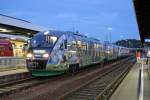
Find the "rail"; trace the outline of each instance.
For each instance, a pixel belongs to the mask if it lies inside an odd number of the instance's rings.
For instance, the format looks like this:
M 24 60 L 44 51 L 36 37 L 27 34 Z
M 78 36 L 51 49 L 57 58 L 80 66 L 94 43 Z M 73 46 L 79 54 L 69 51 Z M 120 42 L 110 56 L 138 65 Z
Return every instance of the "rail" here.
M 133 63 L 129 64 L 129 67 L 118 76 L 115 80 L 104 89 L 104 91 L 97 96 L 96 100 L 109 100 L 109 99 L 116 89 L 120 84 L 126 76 L 134 64 L 135 63 Z
M 67 100 L 74 99 L 72 100 L 78 99 L 82 99 L 80 98 L 84 99 L 105 100 L 109 100 L 109 98 L 125 77 L 131 68 L 135 61 L 131 59 L 134 59 L 132 58 L 128 58 L 124 60 L 115 65 L 105 72 L 99 75 L 94 79 L 91 80 L 85 84 L 84 84 L 81 86 L 68 92 L 61 96 L 56 99 L 61 100 Z M 124 62 L 128 62 L 124 64 L 123 64 Z

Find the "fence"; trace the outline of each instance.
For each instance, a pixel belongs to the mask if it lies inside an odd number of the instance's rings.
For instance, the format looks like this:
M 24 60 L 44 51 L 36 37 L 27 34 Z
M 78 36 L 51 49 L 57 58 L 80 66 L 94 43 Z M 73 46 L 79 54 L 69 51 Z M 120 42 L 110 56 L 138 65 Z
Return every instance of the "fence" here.
M 18 67 L 22 66 L 20 67 L 24 66 L 25 68 L 26 64 L 26 60 L 24 58 L 18 57 L 0 57 L 0 67 Z

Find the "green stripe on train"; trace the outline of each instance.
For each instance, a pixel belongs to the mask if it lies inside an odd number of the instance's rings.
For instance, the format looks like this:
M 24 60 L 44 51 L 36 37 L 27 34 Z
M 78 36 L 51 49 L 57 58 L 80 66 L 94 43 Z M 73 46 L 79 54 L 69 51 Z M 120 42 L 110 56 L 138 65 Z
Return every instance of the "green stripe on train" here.
M 35 70 L 31 71 L 32 75 L 35 76 L 54 76 L 61 75 L 65 73 L 65 71 L 55 71 L 41 70 Z

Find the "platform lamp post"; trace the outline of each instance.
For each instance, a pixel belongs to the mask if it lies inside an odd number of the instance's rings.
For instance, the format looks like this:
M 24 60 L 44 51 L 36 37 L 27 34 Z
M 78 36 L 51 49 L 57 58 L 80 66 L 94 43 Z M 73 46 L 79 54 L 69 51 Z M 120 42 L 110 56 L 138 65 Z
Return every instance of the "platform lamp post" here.
M 108 27 L 107 29 L 109 32 L 108 33 L 109 41 L 111 44 L 111 35 L 112 27 Z

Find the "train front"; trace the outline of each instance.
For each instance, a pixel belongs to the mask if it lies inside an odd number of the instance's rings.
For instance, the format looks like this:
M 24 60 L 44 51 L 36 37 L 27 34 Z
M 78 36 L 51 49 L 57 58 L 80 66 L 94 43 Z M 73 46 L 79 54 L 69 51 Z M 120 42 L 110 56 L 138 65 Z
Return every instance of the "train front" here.
M 51 74 L 55 74 L 56 73 L 51 73 L 47 70 L 46 69 L 47 63 L 50 58 L 50 54 L 58 38 L 56 36 L 48 35 L 47 34 L 49 33 L 44 32 L 46 33 L 44 33 L 40 32 L 42 33 L 37 33 L 29 42 L 29 49 L 27 54 L 27 58 L 26 61 L 28 70 L 32 73 L 33 76 L 51 76 Z

